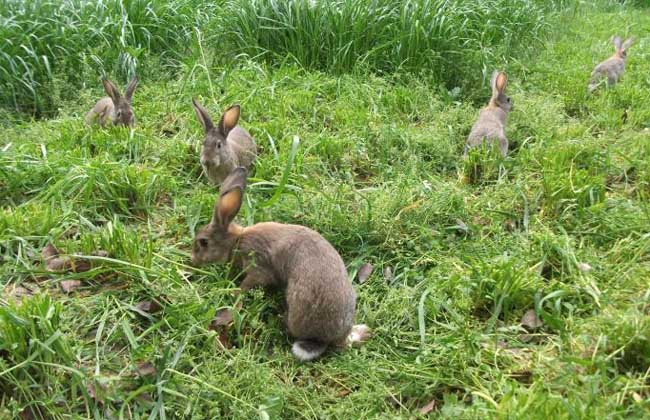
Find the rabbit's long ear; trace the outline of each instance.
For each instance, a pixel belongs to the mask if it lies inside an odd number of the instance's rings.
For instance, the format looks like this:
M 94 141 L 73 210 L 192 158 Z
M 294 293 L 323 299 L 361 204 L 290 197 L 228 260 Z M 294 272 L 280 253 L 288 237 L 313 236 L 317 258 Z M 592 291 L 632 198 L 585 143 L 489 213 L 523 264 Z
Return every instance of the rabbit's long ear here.
M 623 51 L 625 51 L 633 44 L 634 40 L 634 37 L 631 37 L 624 41 L 621 47 L 622 52 Z
M 130 103 L 132 100 L 132 98 L 138 84 L 139 80 L 137 76 L 138 75 L 135 75 L 126 88 L 125 93 L 125 97 Z
M 505 72 L 500 72 L 497 77 L 496 82 L 496 89 L 497 89 L 499 93 L 504 93 L 505 89 L 507 85 L 508 78 Z
M 622 47 L 622 40 L 620 36 L 617 35 L 616 34 L 612 40 L 612 42 L 614 46 L 617 51 L 620 51 Z
M 224 182 L 221 189 L 219 198 L 215 206 L 215 210 L 213 216 L 213 223 L 221 229 L 226 230 L 234 218 L 238 213 L 241 207 L 244 191 L 246 186 L 247 172 L 245 168 L 241 167 L 237 167 L 230 173 Z
M 224 137 L 227 137 L 228 133 L 236 126 L 239 120 L 240 116 L 240 107 L 237 103 L 227 109 L 222 116 L 219 123 L 219 129 Z
M 214 125 L 210 117 L 208 112 L 197 100 L 193 98 L 192 100 L 195 111 L 199 120 L 203 126 L 206 132 L 212 129 Z
M 121 96 L 119 90 L 111 81 L 107 79 L 103 79 L 102 81 L 106 94 L 112 99 L 114 103 L 118 102 Z

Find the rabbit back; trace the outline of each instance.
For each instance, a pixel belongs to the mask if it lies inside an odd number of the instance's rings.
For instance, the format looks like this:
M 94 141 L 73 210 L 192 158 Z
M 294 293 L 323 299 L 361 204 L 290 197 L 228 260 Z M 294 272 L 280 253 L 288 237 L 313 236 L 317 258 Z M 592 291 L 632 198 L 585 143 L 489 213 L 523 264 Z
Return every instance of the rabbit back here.
M 619 81 L 623 74 L 625 69 L 625 60 L 621 58 L 617 57 L 613 57 L 601 63 L 596 67 L 592 73 L 592 83 L 596 83 L 603 78 L 607 78 L 608 85 L 613 85 Z
M 279 285 L 285 289 L 287 308 L 287 326 L 291 335 L 299 339 L 313 340 L 329 344 L 339 344 L 346 339 L 353 325 L 355 311 L 356 295 L 347 275 L 347 270 L 341 257 L 331 244 L 317 232 L 303 226 L 269 222 L 257 224 L 245 229 L 240 241 L 240 253 L 244 255 L 255 255 L 255 265 L 266 272 L 271 272 Z
M 115 108 L 112 99 L 109 97 L 105 97 L 100 99 L 86 115 L 85 118 L 85 122 L 91 125 L 96 117 L 97 121 L 100 126 L 105 126 L 106 122 L 112 122 L 114 118 Z
M 247 130 L 240 126 L 236 126 L 228 135 L 227 141 L 234 153 L 236 157 L 237 166 L 245 167 L 248 171 L 255 160 L 257 151 L 256 149 L 256 145 L 253 138 Z
M 478 119 L 472 128 L 468 137 L 467 144 L 468 147 L 475 147 L 481 145 L 485 139 L 490 145 L 494 139 L 499 140 L 501 152 L 505 155 L 507 152 L 507 141 L 505 133 L 505 129 L 507 114 L 504 110 L 498 107 L 488 107 L 481 110 Z

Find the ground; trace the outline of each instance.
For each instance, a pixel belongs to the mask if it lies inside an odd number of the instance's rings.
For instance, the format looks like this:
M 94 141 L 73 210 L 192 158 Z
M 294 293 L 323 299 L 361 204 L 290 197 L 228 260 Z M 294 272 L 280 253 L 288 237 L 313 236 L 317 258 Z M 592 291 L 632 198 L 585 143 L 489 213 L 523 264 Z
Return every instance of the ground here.
M 288 65 L 273 69 L 246 60 L 228 71 L 207 73 L 200 69 L 178 82 L 141 82 L 134 98 L 136 130 L 86 128 L 82 117 L 102 93 L 99 84 L 82 90 L 76 100 L 64 103 L 55 118 L 9 124 L 1 140 L 0 284 L 4 289 L 0 311 L 0 404 L 3 417 L 28 412 L 37 418 L 100 417 L 235 418 L 412 418 L 427 414 L 454 418 L 503 417 L 551 418 L 646 417 L 650 414 L 650 213 L 648 208 L 650 189 L 650 15 L 646 6 L 585 3 L 554 18 L 553 29 L 534 56 L 499 64 L 510 74 L 508 91 L 515 101 L 507 132 L 512 150 L 504 161 L 485 151 L 462 160 L 463 143 L 490 90 L 485 84 L 474 102 L 413 76 L 395 78 L 352 73 L 338 76 Z M 203 133 L 191 105 L 192 96 L 199 97 L 215 118 L 234 101 L 242 104 L 242 124 L 255 136 L 260 152 L 239 219 L 244 224 L 266 221 L 304 224 L 318 231 L 340 251 L 358 293 L 357 321 L 368 324 L 375 334 L 368 343 L 305 365 L 297 362 L 290 353 L 291 342 L 281 326 L 282 295 L 259 290 L 246 295 L 230 326 L 208 329 L 217 309 L 234 308 L 236 283 L 225 266 L 191 267 L 189 261 L 193 233 L 210 219 L 217 192 L 202 174 L 197 154 Z M 609 39 L 616 33 L 636 36 L 621 84 L 587 95 L 590 69 L 614 52 Z M 92 271 L 56 274 L 46 272 L 39 254 L 50 241 L 64 253 L 88 255 L 104 249 L 109 257 L 94 257 Z M 355 274 L 364 262 L 374 266 L 371 276 L 360 285 Z M 522 327 L 522 316 L 534 309 L 543 325 Z M 62 281 L 80 279 L 82 285 L 68 294 L 61 289 Z M 158 312 L 141 304 L 153 300 L 162 307 Z

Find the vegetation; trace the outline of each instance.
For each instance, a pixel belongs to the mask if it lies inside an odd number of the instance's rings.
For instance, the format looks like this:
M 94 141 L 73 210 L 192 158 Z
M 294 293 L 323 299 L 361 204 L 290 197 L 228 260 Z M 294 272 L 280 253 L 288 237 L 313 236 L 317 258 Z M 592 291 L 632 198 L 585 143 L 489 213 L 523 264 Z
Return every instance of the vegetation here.
M 511 2 L 515 15 L 479 13 L 444 44 L 443 36 L 399 43 L 399 12 L 426 2 L 251 2 L 226 1 L 218 8 L 195 0 L 166 2 L 1 2 L 3 24 L 0 80 L 4 124 L 0 152 L 0 418 L 46 418 L 415 418 L 428 415 L 453 418 L 502 417 L 550 418 L 647 417 L 650 413 L 650 295 L 647 278 L 650 273 L 650 100 L 647 94 L 649 17 L 642 2 Z M 203 135 L 189 98 L 198 97 L 215 114 L 233 102 L 242 103 L 243 124 L 257 138 L 260 154 L 239 220 L 245 224 L 269 220 L 307 225 L 319 231 L 342 253 L 352 279 L 364 262 L 375 266 L 367 282 L 354 284 L 359 296 L 357 319 L 372 326 L 375 336 L 365 345 L 306 364 L 296 363 L 281 322 L 282 295 L 259 289 L 237 300 L 229 266 L 189 267 L 192 234 L 210 218 L 217 191 L 202 174 L 197 153 Z M 508 71 L 514 106 L 507 131 L 512 150 L 505 160 L 491 150 L 476 150 L 465 162 L 461 157 L 468 130 L 491 92 L 481 78 L 496 67 Z M 133 101 L 138 122 L 135 131 L 84 127 L 83 115 L 103 93 L 98 79 L 103 70 L 122 85 L 135 69 L 142 79 Z M 594 65 L 613 53 L 609 38 L 615 33 L 636 35 L 622 83 L 587 96 L 587 80 Z M 65 256 L 89 263 L 88 271 L 51 273 L 40 255 L 50 242 Z M 359 15 L 386 50 L 375 52 L 348 18 Z M 232 308 L 235 317 L 229 329 L 209 329 L 217 309 Z M 456 6 L 488 11 L 491 1 L 445 3 L 453 22 Z M 441 54 L 435 57 L 399 51 L 399 45 L 419 45 Z M 322 39 L 324 54 L 315 57 L 316 23 L 330 30 Z M 497 26 L 491 19 L 510 19 L 510 36 L 486 31 Z M 35 52 L 28 61 L 17 41 L 19 32 Z M 392 21 L 372 26 L 382 9 Z M 96 29 L 96 44 L 78 41 Z M 355 41 L 347 51 L 337 31 Z M 33 37 L 19 29 L 27 22 L 34 24 Z M 451 68 L 447 58 L 466 47 Z M 331 8 L 348 11 L 335 22 Z M 30 71 L 10 71 L 12 60 Z M 122 53 L 136 46 L 142 49 L 128 57 Z M 106 48 L 124 38 L 118 49 Z

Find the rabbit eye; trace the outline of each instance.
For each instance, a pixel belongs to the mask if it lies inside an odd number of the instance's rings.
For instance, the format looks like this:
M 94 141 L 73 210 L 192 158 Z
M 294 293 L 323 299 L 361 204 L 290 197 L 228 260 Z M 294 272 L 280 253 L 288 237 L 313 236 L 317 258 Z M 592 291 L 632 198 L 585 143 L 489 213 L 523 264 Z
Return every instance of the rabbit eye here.
M 207 247 L 208 245 L 208 240 L 205 238 L 200 238 L 198 241 L 200 246 L 203 248 Z
M 119 117 L 120 117 L 122 113 L 121 110 L 118 110 L 116 114 L 118 118 Z
M 220 150 L 221 146 L 221 143 L 219 143 L 221 142 L 217 143 L 217 148 L 219 148 Z

